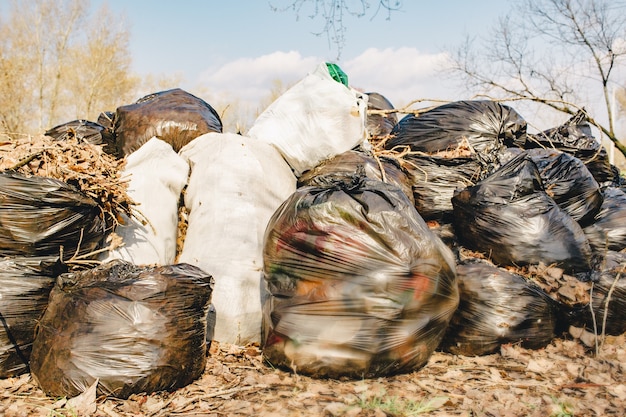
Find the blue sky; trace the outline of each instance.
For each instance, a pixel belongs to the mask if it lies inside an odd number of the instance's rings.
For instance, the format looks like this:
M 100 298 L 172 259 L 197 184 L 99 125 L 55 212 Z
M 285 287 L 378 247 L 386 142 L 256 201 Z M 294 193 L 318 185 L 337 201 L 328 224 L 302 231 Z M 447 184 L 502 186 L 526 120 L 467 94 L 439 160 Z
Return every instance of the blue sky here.
M 346 39 L 340 60 L 336 60 L 337 48 L 323 35 L 317 36 L 313 33 L 321 31 L 323 21 L 309 19 L 310 9 L 303 12 L 297 20 L 295 12 L 273 12 L 270 3 L 280 7 L 289 4 L 291 0 L 257 0 L 253 1 L 195 0 L 167 1 L 133 0 L 91 0 L 95 11 L 105 2 L 114 14 L 123 16 L 130 30 L 130 46 L 134 70 L 141 74 L 176 74 L 184 79 L 179 87 L 200 95 L 210 103 L 231 100 L 252 105 L 268 97 L 273 84 L 278 79 L 286 86 L 297 82 L 322 61 L 334 61 L 347 73 L 351 86 L 366 91 L 383 93 L 397 108 L 415 99 L 430 98 L 453 100 L 467 98 L 465 93 L 442 74 L 441 67 L 447 53 L 458 47 L 466 36 L 486 36 L 499 18 L 511 10 L 512 0 L 483 0 L 479 1 L 457 0 L 404 0 L 402 10 L 391 14 L 390 19 L 382 12 L 372 18 L 373 11 L 363 18 L 348 17 Z M 370 0 L 373 9 L 378 0 Z

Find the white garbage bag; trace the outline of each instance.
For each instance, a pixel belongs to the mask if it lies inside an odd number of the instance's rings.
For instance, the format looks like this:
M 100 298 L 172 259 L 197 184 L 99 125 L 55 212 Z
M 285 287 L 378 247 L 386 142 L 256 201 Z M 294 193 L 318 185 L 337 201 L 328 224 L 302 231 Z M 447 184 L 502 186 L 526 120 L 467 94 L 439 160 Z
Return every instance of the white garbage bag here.
M 128 194 L 138 204 L 137 209 L 140 213 L 139 217 L 123 218 L 124 223 L 117 226 L 114 232 L 122 238 L 124 246 L 104 253 L 100 260 L 107 261 L 114 259 L 121 259 L 137 265 L 168 265 L 174 263 L 176 255 L 179 220 L 178 207 L 182 191 L 188 181 L 189 167 L 186 161 L 173 150 L 172 146 L 154 136 L 136 151 L 129 155 L 122 175 L 129 180 Z
M 263 296 L 262 285 L 262 254 L 264 233 L 270 218 L 283 201 L 296 190 L 296 179 L 289 166 L 276 149 L 267 143 L 233 133 L 216 133 L 210 132 L 199 137 L 181 149 L 179 154 L 190 162 L 191 172 L 184 199 L 188 215 L 188 224 L 185 239 L 179 261 L 197 266 L 214 277 L 215 283 L 212 301 L 216 311 L 214 340 L 225 343 L 242 344 L 260 341 Z
M 366 125 L 367 96 L 333 79 L 324 61 L 313 71 L 275 100 L 254 122 L 246 135 L 273 145 L 278 149 L 292 168 L 296 176 L 307 170 L 315 167 L 322 161 L 347 151 L 364 142 L 367 136 Z

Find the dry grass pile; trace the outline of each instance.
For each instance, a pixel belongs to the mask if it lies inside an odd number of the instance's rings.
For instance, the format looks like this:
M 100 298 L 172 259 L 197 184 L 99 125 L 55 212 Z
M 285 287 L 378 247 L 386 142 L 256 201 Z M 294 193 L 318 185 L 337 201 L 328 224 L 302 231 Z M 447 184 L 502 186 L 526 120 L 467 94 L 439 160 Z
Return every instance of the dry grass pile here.
M 130 216 L 134 214 L 133 208 L 134 203 L 127 193 L 127 183 L 121 177 L 121 171 L 125 163 L 125 159 L 118 159 L 103 151 L 102 145 L 96 145 L 74 138 L 68 138 L 64 140 L 56 140 L 50 137 L 42 135 L 24 137 L 0 142 L 0 171 L 15 171 L 26 176 L 36 176 L 53 178 L 68 183 L 96 201 L 108 217 L 107 221 L 118 221 L 121 213 Z

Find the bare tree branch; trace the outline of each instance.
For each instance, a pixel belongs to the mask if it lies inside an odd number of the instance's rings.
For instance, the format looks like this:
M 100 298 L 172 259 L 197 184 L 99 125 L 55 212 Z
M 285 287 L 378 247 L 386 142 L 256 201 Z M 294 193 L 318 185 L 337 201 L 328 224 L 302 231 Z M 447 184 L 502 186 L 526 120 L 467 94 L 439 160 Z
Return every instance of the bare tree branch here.
M 509 100 L 526 100 L 541 104 L 563 113 L 574 115 L 583 107 L 588 107 L 590 96 L 596 95 L 602 98 L 600 108 L 594 105 L 594 115 L 587 112 L 589 121 L 626 156 L 626 148 L 616 136 L 612 100 L 614 86 L 623 84 L 623 80 L 615 80 L 615 70 L 623 63 L 626 56 L 626 7 L 623 2 L 611 2 L 603 0 L 523 0 L 515 10 L 515 14 L 510 14 L 501 20 L 489 40 L 476 45 L 472 39 L 457 50 L 454 58 L 453 71 L 461 76 L 472 90 L 488 96 L 505 97 Z M 606 123 L 600 123 L 598 119 L 606 119 Z
M 326 35 L 330 47 L 335 44 L 337 50 L 336 60 L 340 59 L 343 49 L 347 41 L 347 36 L 348 28 L 346 24 L 346 20 L 348 16 L 359 18 L 366 16 L 370 11 L 371 6 L 369 1 L 365 0 L 354 1 L 346 0 L 293 0 L 283 1 L 285 4 L 278 6 L 275 3 L 281 0 L 271 0 L 270 5 L 271 9 L 276 12 L 291 12 L 295 14 L 297 21 L 304 12 L 312 20 L 322 19 L 322 29 L 313 35 L 319 36 Z M 390 19 L 392 11 L 399 11 L 402 7 L 402 0 L 378 0 L 376 3 L 376 8 L 372 15 L 371 19 L 375 18 L 381 11 L 387 12 L 387 19 Z

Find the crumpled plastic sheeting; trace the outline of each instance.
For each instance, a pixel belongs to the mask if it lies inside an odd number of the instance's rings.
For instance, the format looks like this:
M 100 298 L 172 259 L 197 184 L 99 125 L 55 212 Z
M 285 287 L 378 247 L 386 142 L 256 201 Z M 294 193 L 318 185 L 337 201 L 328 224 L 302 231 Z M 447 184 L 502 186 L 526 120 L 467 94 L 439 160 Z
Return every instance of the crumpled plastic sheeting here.
M 122 398 L 138 393 L 172 390 L 185 386 L 201 376 L 206 364 L 206 331 L 207 317 L 213 286 L 213 278 L 199 268 L 186 264 L 180 264 L 154 267 L 139 267 L 124 261 L 116 260 L 87 271 L 60 275 L 50 295 L 49 305 L 41 319 L 33 345 L 31 357 L 31 374 L 37 383 L 48 395 L 73 397 L 83 392 L 98 380 L 98 394 Z
M 456 265 L 459 284 L 460 304 L 452 318 L 447 332 L 440 346 L 442 350 L 458 355 L 477 356 L 499 352 L 500 346 L 508 343 L 517 344 L 530 349 L 536 349 L 546 346 L 554 338 L 557 324 L 557 306 L 541 289 L 533 285 L 522 276 L 509 272 L 486 261 L 471 258 Z
M 35 328 L 41 315 L 48 305 L 48 298 L 58 275 L 67 271 L 67 267 L 61 264 L 58 257 L 10 257 L 0 260 L 0 378 L 13 377 L 30 371 L 29 362 L 34 336 Z
M 6 171 L 0 174 L 0 256 L 59 256 L 61 245 L 63 249 L 63 261 L 75 256 L 90 253 L 99 248 L 106 237 L 106 226 L 98 203 L 77 189 L 62 181 L 46 177 L 30 177 Z
M 458 294 L 453 253 L 429 229 L 402 191 L 395 186 L 378 181 L 356 176 L 352 181 L 339 181 L 332 187 L 301 187 L 278 209 L 270 222 L 266 233 L 264 255 L 264 278 L 271 295 L 264 307 L 264 322 L 263 353 L 271 364 L 316 377 L 375 377 L 413 371 L 423 366 L 439 343 L 458 302 Z
M 580 225 L 557 205 L 555 201 L 544 192 L 542 180 L 536 165 L 527 154 L 523 153 L 511 160 L 498 170 L 474 186 L 469 187 L 456 193 L 452 199 L 454 217 L 453 224 L 460 244 L 469 249 L 483 253 L 497 265 L 521 266 L 541 263 L 558 266 L 569 272 L 588 272 L 591 268 L 591 247 Z

